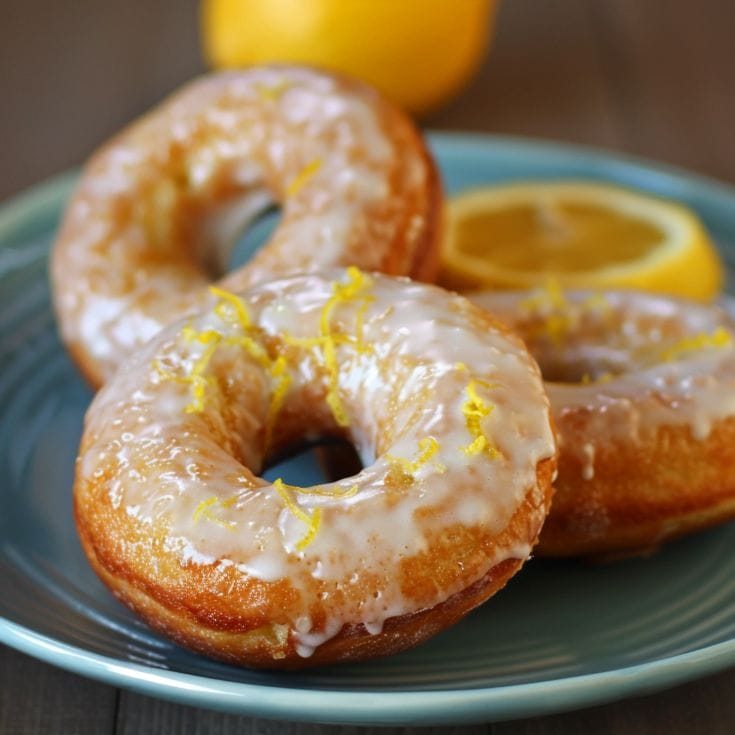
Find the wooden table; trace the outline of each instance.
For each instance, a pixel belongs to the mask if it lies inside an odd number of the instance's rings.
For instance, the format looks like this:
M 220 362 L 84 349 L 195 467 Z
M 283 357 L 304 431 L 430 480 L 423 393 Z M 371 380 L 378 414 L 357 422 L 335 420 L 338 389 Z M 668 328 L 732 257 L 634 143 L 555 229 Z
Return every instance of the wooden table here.
M 704 0 L 697 5 L 683 0 L 555 0 L 506 0 L 500 15 L 496 45 L 474 82 L 450 105 L 426 121 L 427 127 L 536 136 L 596 145 L 674 163 L 735 184 L 735 4 L 722 0 Z M 85 0 L 72 4 L 46 2 L 6 7 L 0 33 L 0 99 L 4 100 L 0 120 L 0 198 L 83 159 L 91 147 L 201 68 L 196 41 L 196 4 L 194 0 L 106 4 Z M 574 732 L 634 735 L 665 732 L 669 735 L 732 733 L 735 729 L 735 669 L 665 692 L 576 712 L 507 723 L 469 727 L 378 730 L 272 722 L 177 706 L 80 678 L 0 646 L 0 733 L 257 733 L 261 735 L 304 735 L 314 733 L 447 733 L 544 734 Z

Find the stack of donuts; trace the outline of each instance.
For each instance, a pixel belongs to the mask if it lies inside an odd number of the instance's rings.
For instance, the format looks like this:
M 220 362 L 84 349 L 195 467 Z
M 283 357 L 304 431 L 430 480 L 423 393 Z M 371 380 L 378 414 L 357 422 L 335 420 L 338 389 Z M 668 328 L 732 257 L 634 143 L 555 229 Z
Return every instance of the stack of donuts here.
M 413 123 L 375 92 L 354 81 L 304 68 L 276 66 L 211 76 L 193 83 L 105 145 L 89 162 L 67 209 L 51 259 L 54 301 L 62 336 L 77 365 L 98 392 L 87 413 L 74 486 L 75 515 L 82 546 L 94 570 L 117 597 L 161 632 L 196 651 L 246 666 L 294 668 L 391 654 L 417 644 L 458 620 L 501 588 L 537 549 L 552 556 L 628 553 L 735 514 L 735 469 L 725 460 L 734 426 L 732 320 L 714 309 L 685 307 L 664 299 L 620 294 L 474 294 L 471 300 L 425 283 L 436 278 L 441 230 L 441 190 L 435 165 Z M 262 469 L 305 443 L 335 437 L 354 444 L 364 467 L 354 475 L 310 488 L 264 479 Z M 281 220 L 267 244 L 245 266 L 227 274 L 231 247 L 246 225 L 274 203 L 281 207 Z

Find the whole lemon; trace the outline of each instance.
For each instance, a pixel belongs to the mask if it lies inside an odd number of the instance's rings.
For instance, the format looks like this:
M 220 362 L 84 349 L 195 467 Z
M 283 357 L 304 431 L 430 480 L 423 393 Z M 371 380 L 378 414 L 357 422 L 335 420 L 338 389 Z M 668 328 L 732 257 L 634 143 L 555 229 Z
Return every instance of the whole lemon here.
M 368 82 L 411 113 L 422 114 L 442 104 L 467 82 L 483 57 L 495 16 L 496 0 L 332 0 L 202 0 L 202 19 L 204 51 L 208 63 L 216 68 L 232 68 L 279 61 L 311 64 L 344 72 Z

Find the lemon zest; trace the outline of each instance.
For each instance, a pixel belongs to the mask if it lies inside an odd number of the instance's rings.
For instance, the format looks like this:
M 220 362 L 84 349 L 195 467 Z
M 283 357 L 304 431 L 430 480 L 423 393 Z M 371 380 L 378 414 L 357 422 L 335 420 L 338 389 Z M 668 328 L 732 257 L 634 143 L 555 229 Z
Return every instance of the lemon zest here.
M 554 343 L 560 344 L 572 325 L 572 320 L 570 312 L 570 305 L 558 280 L 549 277 L 544 286 L 519 303 L 519 307 L 522 312 L 539 316 L 543 321 L 543 331 Z
M 560 283 L 557 279 L 549 278 L 542 287 L 526 298 L 519 303 L 519 307 L 522 311 L 529 312 L 538 312 L 543 310 L 556 309 L 564 309 L 569 305 Z
M 679 359 L 691 353 L 711 348 L 723 348 L 732 345 L 733 340 L 732 336 L 724 327 L 719 327 L 709 334 L 704 332 L 688 337 L 684 338 L 668 348 L 661 353 L 660 359 L 667 362 Z
M 273 483 L 274 487 L 283 501 L 286 507 L 296 518 L 307 526 L 306 534 L 296 543 L 295 547 L 297 551 L 301 551 L 307 547 L 314 539 L 319 528 L 321 520 L 321 508 L 315 508 L 311 515 L 303 511 L 301 507 L 295 502 L 291 496 L 290 491 L 297 491 L 298 488 L 286 485 L 281 478 L 277 478 Z
M 472 442 L 466 446 L 461 448 L 462 452 L 468 455 L 475 455 L 484 452 L 492 459 L 498 456 L 498 452 L 491 444 L 482 427 L 482 420 L 491 414 L 494 408 L 493 404 L 482 398 L 478 392 L 478 386 L 489 388 L 489 384 L 484 381 L 471 379 L 466 388 L 467 398 L 462 405 L 462 412 L 465 417 L 467 430 L 474 438 Z
M 211 376 L 205 375 L 206 370 L 212 357 L 218 346 L 218 340 L 212 340 L 205 343 L 205 348 L 203 352 L 195 362 L 188 377 L 190 384 L 190 391 L 192 396 L 192 400 L 184 409 L 186 413 L 200 413 L 204 410 L 206 391 L 207 387 L 213 383 Z
M 222 501 L 216 496 L 213 496 L 200 502 L 197 506 L 192 517 L 192 522 L 197 523 L 202 517 L 207 520 L 216 524 L 228 530 L 234 530 L 236 524 L 232 522 L 222 520 L 213 515 L 210 511 L 214 506 L 219 505 L 226 508 L 230 507 L 236 500 L 237 496 L 233 498 Z
M 433 458 L 440 449 L 440 445 L 434 436 L 427 436 L 419 440 L 418 445 L 418 456 L 413 460 L 408 459 L 387 454 L 386 459 L 393 465 L 399 467 L 406 474 L 412 477 L 422 467 Z M 440 463 L 434 462 L 433 465 L 438 472 L 442 473 L 446 471 L 446 466 Z
M 594 378 L 588 373 L 584 373 L 581 378 L 580 382 L 584 385 L 599 384 L 603 384 L 611 381 L 615 377 L 613 373 L 609 372 L 605 372 Z
M 322 166 L 322 160 L 317 158 L 309 163 L 300 170 L 287 186 L 286 193 L 288 197 L 294 196 L 306 183 L 313 175 L 317 173 Z
M 519 307 L 522 312 L 539 317 L 543 323 L 543 332 L 557 345 L 561 344 L 566 336 L 576 327 L 582 315 L 598 313 L 608 317 L 611 312 L 611 306 L 606 296 L 600 292 L 593 293 L 577 304 L 569 301 L 558 280 L 551 278 L 546 281 L 544 286 L 519 303 Z
M 209 289 L 212 294 L 222 300 L 215 308 L 215 313 L 222 318 L 227 321 L 227 317 L 223 315 L 223 311 L 221 307 L 225 304 L 229 304 L 234 310 L 237 320 L 244 332 L 251 328 L 252 322 L 244 302 L 234 294 L 230 292 L 215 286 L 210 286 Z
M 206 347 L 194 363 L 188 375 L 177 375 L 168 369 L 158 361 L 154 361 L 153 368 L 161 378 L 183 384 L 188 384 L 190 388 L 191 400 L 184 409 L 186 413 L 201 413 L 205 409 L 207 388 L 214 384 L 212 376 L 205 375 L 215 351 L 222 345 L 235 346 L 243 349 L 274 378 L 265 429 L 265 442 L 267 447 L 270 441 L 275 420 L 282 406 L 292 379 L 288 369 L 288 362 L 282 354 L 272 360 L 266 349 L 249 334 L 255 329 L 245 303 L 237 295 L 215 286 L 210 286 L 210 292 L 220 300 L 212 310 L 223 321 L 231 326 L 240 330 L 242 334 L 228 336 L 212 328 L 196 331 L 191 324 L 185 325 L 180 334 L 186 342 L 199 342 Z
M 344 499 L 354 496 L 358 490 L 358 485 L 355 484 L 346 489 L 342 489 L 335 491 L 328 491 L 318 487 L 309 489 L 296 486 L 291 486 L 291 489 L 297 493 L 309 496 L 322 497 L 336 499 Z
M 276 379 L 276 383 L 272 393 L 266 422 L 265 441 L 265 446 L 269 447 L 276 418 L 280 411 L 292 380 L 290 373 L 287 372 L 288 364 L 284 356 L 279 355 L 277 359 L 272 363 L 269 370 L 271 377 Z
M 163 380 L 170 381 L 184 384 L 189 382 L 185 377 L 178 375 L 164 366 L 164 364 L 158 359 L 154 360 L 152 367 L 154 371 L 162 381 Z
M 218 502 L 217 496 L 213 496 L 200 502 L 197 506 L 194 512 L 192 520 L 196 523 L 199 519 L 207 510 Z
M 311 544 L 319 529 L 321 521 L 321 508 L 316 508 L 312 514 L 309 527 L 305 535 L 296 543 L 295 548 L 298 551 L 302 551 Z
M 315 508 L 310 516 L 294 500 L 291 493 L 317 497 L 323 497 L 337 500 L 352 497 L 358 492 L 358 485 L 355 484 L 348 488 L 335 491 L 328 491 L 319 487 L 311 488 L 305 488 L 285 484 L 281 478 L 277 478 L 272 484 L 283 501 L 286 507 L 296 518 L 307 526 L 307 530 L 304 535 L 295 545 L 296 551 L 302 551 L 313 541 L 319 529 L 321 522 L 321 508 Z
M 372 285 L 372 279 L 355 267 L 348 267 L 347 272 L 348 282 L 335 281 L 332 285 L 332 294 L 323 308 L 320 318 L 320 336 L 324 338 L 322 347 L 324 363 L 327 370 L 329 379 L 326 400 L 339 426 L 349 426 L 349 419 L 345 408 L 338 391 L 338 384 L 339 370 L 336 355 L 336 346 L 338 341 L 332 331 L 330 320 L 333 311 L 339 304 L 352 302 L 361 296 L 365 299 L 374 299 L 370 294 L 363 294 L 364 290 Z
M 607 314 L 611 311 L 611 305 L 609 300 L 605 294 L 601 292 L 594 292 L 583 301 L 581 305 L 584 311 L 598 311 Z
M 352 346 L 359 353 L 369 352 L 372 348 L 364 342 L 364 322 L 367 309 L 374 300 L 374 295 L 364 293 L 366 289 L 372 286 L 372 279 L 356 267 L 349 267 L 346 272 L 348 278 L 347 282 L 336 281 L 332 283 L 332 293 L 322 309 L 319 321 L 319 337 L 297 337 L 287 334 L 283 335 L 284 342 L 291 345 L 309 348 L 317 347 L 321 349 L 323 365 L 327 373 L 327 393 L 325 400 L 339 426 L 349 426 L 349 417 L 338 391 L 339 367 L 337 359 L 337 346 L 345 344 Z M 336 307 L 341 304 L 353 302 L 357 300 L 361 301 L 355 317 L 355 336 L 333 332 L 331 318 Z
M 264 101 L 277 101 L 287 90 L 291 85 L 289 81 L 285 79 L 283 79 L 271 84 L 259 84 L 255 86 L 259 97 Z

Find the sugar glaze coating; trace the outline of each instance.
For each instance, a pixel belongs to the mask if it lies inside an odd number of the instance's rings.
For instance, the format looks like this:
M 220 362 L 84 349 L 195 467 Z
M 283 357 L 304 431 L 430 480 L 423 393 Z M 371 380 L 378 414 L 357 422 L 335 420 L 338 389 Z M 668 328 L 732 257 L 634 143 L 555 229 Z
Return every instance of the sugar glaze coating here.
M 304 68 L 275 66 L 212 75 L 193 82 L 111 140 L 90 159 L 67 209 L 52 257 L 54 300 L 63 338 L 90 381 L 99 386 L 124 358 L 171 321 L 208 303 L 206 285 L 223 275 L 233 242 L 248 222 L 275 202 L 282 206 L 282 220 L 268 243 L 252 261 L 224 278 L 223 286 L 234 291 L 285 273 L 348 265 L 429 280 L 436 274 L 441 192 L 434 164 L 417 130 L 404 114 L 362 84 Z
M 552 287 L 544 292 L 470 293 L 469 298 L 518 331 L 541 366 L 559 438 L 560 462 L 554 506 L 539 545 L 539 554 L 568 555 L 609 555 L 652 550 L 667 539 L 735 517 L 735 470 L 727 449 L 735 433 L 735 322 L 726 309 L 650 294 L 630 292 L 562 292 Z
M 212 655 L 250 665 L 293 666 L 385 654 L 412 645 L 449 624 L 494 592 L 527 559 L 548 509 L 556 449 L 540 375 L 522 343 L 461 297 L 411 282 L 353 271 L 301 276 L 259 286 L 242 295 L 242 313 L 233 298 L 221 294 L 217 307 L 169 328 L 136 354 L 97 395 L 88 413 L 78 462 L 75 495 L 77 519 L 84 548 L 100 575 L 120 597 L 177 640 Z M 265 461 L 300 439 L 327 434 L 349 437 L 367 465 L 358 475 L 314 488 L 297 488 L 257 477 Z

